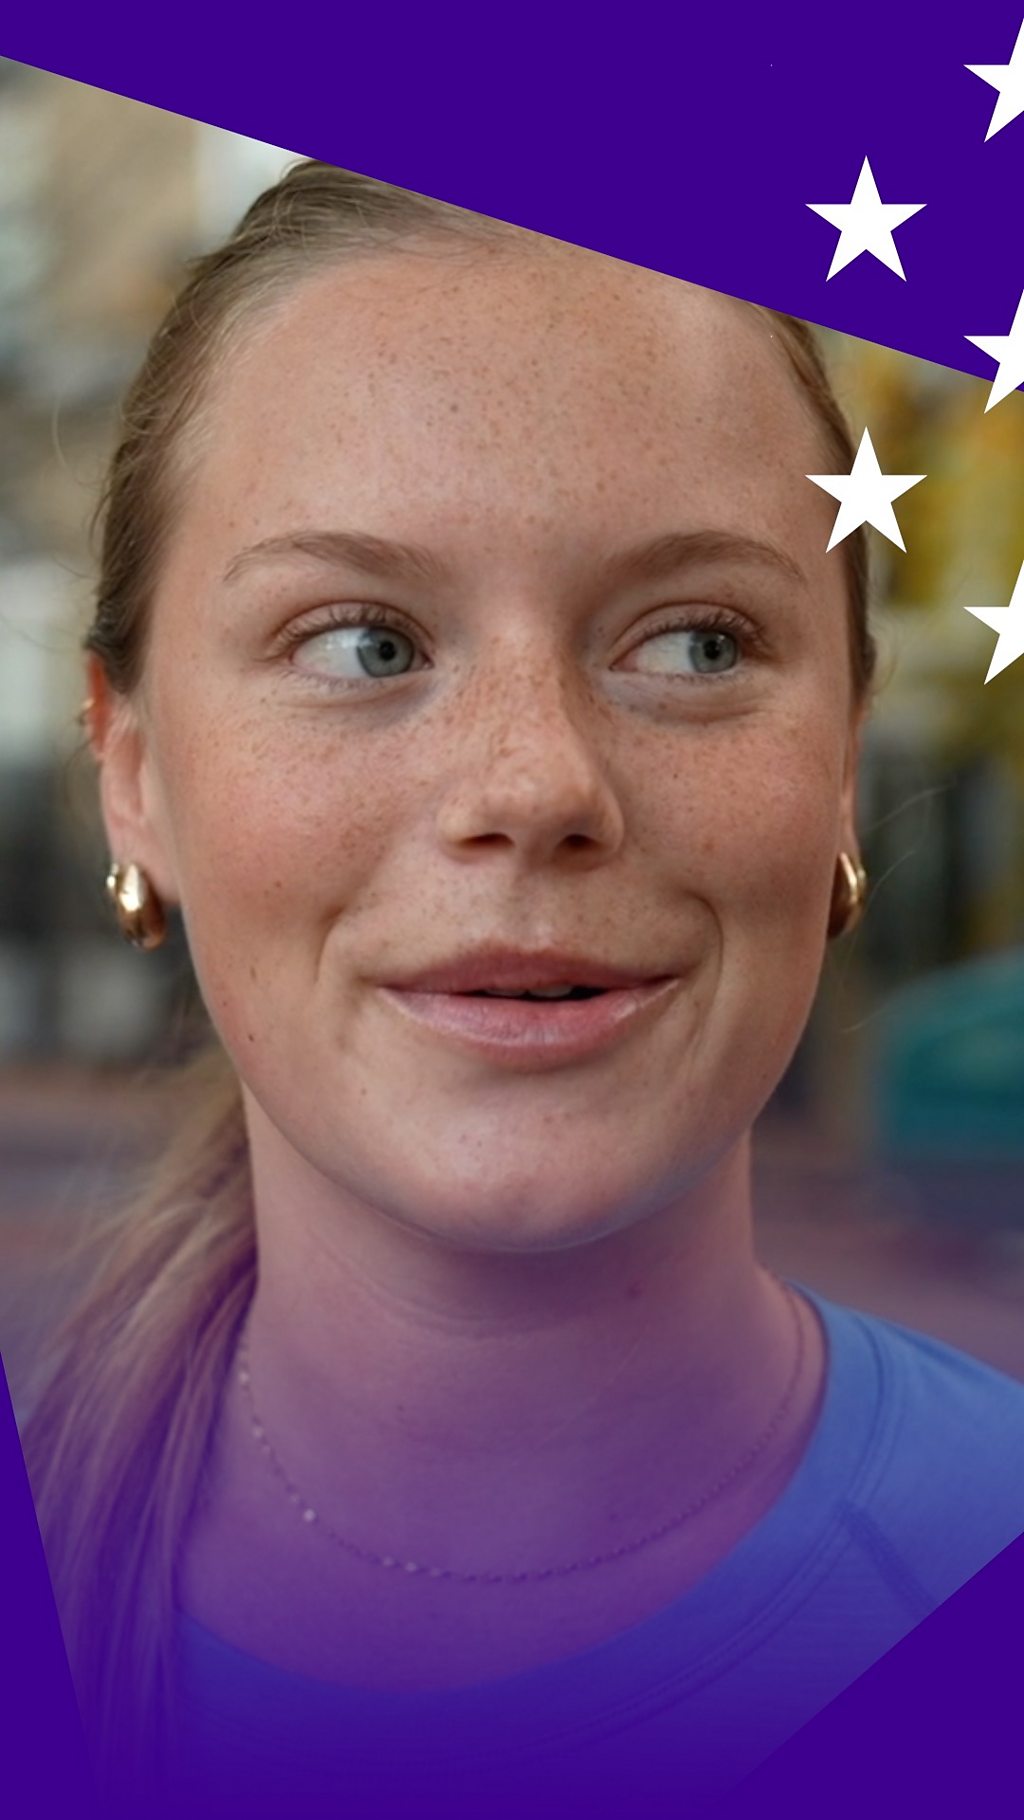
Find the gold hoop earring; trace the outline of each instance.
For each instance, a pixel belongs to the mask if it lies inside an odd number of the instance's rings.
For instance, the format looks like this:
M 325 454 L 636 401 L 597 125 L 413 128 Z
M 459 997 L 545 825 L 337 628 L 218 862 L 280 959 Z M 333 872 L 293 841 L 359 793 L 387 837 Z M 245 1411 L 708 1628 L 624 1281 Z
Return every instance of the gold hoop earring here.
M 166 920 L 161 902 L 144 871 L 135 864 L 112 863 L 106 879 L 106 889 L 115 909 L 121 933 L 128 942 L 142 950 L 151 950 L 161 945 L 166 936 Z
M 830 940 L 846 933 L 856 926 L 862 917 L 867 891 L 867 875 L 859 860 L 843 851 L 838 856 L 831 900 L 827 932 Z

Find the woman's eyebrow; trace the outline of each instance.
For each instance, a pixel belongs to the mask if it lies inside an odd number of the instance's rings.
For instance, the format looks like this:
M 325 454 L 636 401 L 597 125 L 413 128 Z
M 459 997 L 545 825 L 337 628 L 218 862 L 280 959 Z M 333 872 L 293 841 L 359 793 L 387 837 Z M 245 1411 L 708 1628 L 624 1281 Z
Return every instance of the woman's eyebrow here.
M 795 559 L 780 547 L 765 539 L 723 529 L 708 528 L 682 532 L 669 532 L 615 554 L 602 565 L 602 579 L 613 584 L 639 580 L 656 581 L 665 579 L 685 568 L 704 563 L 734 563 L 772 568 L 789 580 L 804 584 L 807 578 Z
M 230 583 L 254 566 L 291 557 L 309 557 L 334 566 L 341 564 L 365 573 L 387 579 L 398 577 L 413 581 L 437 583 L 448 578 L 447 566 L 432 552 L 423 546 L 384 539 L 358 531 L 309 529 L 265 539 L 235 555 L 225 568 L 223 580 Z
M 378 578 L 437 584 L 451 579 L 450 572 L 443 560 L 425 546 L 390 540 L 359 531 L 309 529 L 267 538 L 233 556 L 224 572 L 223 580 L 230 584 L 255 565 L 297 557 L 309 557 L 334 566 L 341 564 Z M 791 581 L 806 582 L 804 572 L 787 552 L 767 540 L 727 530 L 701 529 L 664 533 L 602 559 L 598 566 L 599 579 L 606 585 L 622 585 L 635 581 L 659 581 L 697 563 L 726 562 L 773 568 Z

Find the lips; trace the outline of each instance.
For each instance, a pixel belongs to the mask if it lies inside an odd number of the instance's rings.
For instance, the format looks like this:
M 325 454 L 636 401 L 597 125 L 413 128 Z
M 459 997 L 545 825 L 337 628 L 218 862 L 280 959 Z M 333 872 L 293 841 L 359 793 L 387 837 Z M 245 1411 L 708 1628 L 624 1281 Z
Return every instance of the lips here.
M 472 994 L 464 994 L 459 996 L 485 996 L 501 998 L 522 998 L 532 1002 L 561 1003 L 571 999 L 578 1000 L 595 996 L 609 989 L 600 987 L 564 984 L 560 984 L 551 986 L 540 986 L 518 993 L 503 989 L 491 988 Z
M 672 976 L 630 987 L 610 987 L 588 998 L 536 1001 L 474 993 L 380 988 L 380 996 L 407 1020 L 443 1039 L 503 1067 L 532 1072 L 583 1060 L 605 1051 L 656 1016 L 681 985 L 681 980 Z
M 610 990 L 635 988 L 668 977 L 665 970 L 621 967 L 586 955 L 550 948 L 528 952 L 490 945 L 477 948 L 409 974 L 380 983 L 403 992 L 468 994 L 488 992 L 518 993 L 532 989 L 566 985 Z

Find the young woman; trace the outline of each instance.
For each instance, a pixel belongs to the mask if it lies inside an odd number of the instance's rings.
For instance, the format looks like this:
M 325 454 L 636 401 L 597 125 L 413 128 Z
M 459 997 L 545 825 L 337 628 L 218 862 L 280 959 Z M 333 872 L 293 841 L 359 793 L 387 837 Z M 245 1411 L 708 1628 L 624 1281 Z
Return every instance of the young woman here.
M 178 906 L 216 1041 L 182 1074 L 176 1129 L 144 1195 L 125 1215 L 26 1431 L 27 1452 L 82 1708 L 109 1789 L 151 1786 L 295 1813 L 347 1791 L 458 1789 L 477 1813 L 502 1790 L 600 1787 L 693 1795 L 726 1786 L 767 1754 L 1024 1528 L 1024 1388 L 935 1342 L 775 1279 L 756 1261 L 750 1191 L 750 1129 L 790 1061 L 812 1004 L 827 940 L 854 923 L 864 891 L 854 820 L 857 753 L 873 672 L 863 531 L 826 555 L 832 505 L 805 476 L 850 468 L 853 449 L 808 330 L 791 319 L 311 162 L 257 201 L 229 243 L 203 260 L 152 342 L 110 471 L 87 703 L 122 931 L 144 947 L 161 939 L 166 905 Z

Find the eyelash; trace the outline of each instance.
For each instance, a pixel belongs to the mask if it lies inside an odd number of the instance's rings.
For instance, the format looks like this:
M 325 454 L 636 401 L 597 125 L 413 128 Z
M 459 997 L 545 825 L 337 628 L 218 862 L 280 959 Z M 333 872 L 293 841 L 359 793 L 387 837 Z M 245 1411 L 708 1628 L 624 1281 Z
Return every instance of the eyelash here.
M 398 611 L 366 602 L 357 608 L 330 607 L 327 619 L 315 625 L 291 625 L 280 635 L 274 655 L 290 656 L 300 646 L 332 630 L 368 626 L 398 631 L 418 646 L 418 636 Z M 690 610 L 655 628 L 630 649 L 637 650 L 649 639 L 675 632 L 698 631 L 725 632 L 735 638 L 742 656 L 758 658 L 767 655 L 767 641 L 747 619 L 725 608 L 713 607 Z M 341 690 L 402 680 L 402 677 L 329 678 L 303 672 L 304 680 L 331 690 Z M 667 673 L 655 673 L 663 680 L 683 681 L 688 684 L 721 684 L 735 677 L 737 670 L 683 675 L 670 679 Z
M 371 626 L 400 631 L 413 642 L 417 642 L 414 631 L 395 610 L 367 603 L 351 609 L 329 608 L 327 620 L 314 625 L 291 625 L 284 629 L 278 644 L 278 651 L 289 654 L 301 645 L 329 631 L 351 627 Z M 385 680 L 367 677 L 365 681 Z M 351 679 L 340 679 L 343 683 Z

